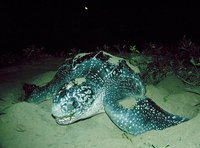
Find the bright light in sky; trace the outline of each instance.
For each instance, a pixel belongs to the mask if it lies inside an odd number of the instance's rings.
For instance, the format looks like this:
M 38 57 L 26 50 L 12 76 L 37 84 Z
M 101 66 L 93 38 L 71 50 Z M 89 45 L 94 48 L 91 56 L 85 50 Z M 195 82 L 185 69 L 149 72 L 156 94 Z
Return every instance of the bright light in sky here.
M 88 7 L 86 6 L 83 8 L 86 10 L 88 10 Z

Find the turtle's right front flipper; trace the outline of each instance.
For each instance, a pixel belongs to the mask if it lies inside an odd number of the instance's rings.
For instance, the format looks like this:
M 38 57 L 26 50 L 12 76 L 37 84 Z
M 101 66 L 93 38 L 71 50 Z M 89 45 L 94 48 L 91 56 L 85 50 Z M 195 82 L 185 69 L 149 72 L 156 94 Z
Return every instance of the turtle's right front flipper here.
M 28 102 L 31 103 L 39 103 L 43 101 L 47 100 L 48 96 L 47 97 L 47 92 L 46 92 L 44 87 L 40 87 L 34 84 L 29 84 L 25 83 L 23 86 L 24 94 L 25 92 L 24 98 L 23 100 Z

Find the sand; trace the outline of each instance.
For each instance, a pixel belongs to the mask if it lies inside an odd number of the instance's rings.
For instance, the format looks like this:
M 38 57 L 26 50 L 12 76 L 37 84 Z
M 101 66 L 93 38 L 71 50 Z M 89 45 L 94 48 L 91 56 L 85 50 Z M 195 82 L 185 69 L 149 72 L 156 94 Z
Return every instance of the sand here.
M 99 147 L 109 148 L 113 147 L 118 148 L 194 148 L 200 148 L 200 131 L 199 127 L 200 123 L 200 104 L 200 95 L 185 91 L 186 88 L 200 92 L 200 87 L 191 87 L 184 84 L 172 74 L 155 86 L 151 85 L 147 85 L 147 96 L 151 98 L 160 106 L 169 112 L 191 118 L 189 121 L 160 131 L 150 131 L 138 136 L 133 136 L 125 133 L 116 127 L 107 116 L 105 113 L 100 114 L 85 120 L 77 122 L 73 124 L 65 126 L 61 126 L 56 123 L 51 115 L 51 100 L 42 103 L 38 105 L 18 101 L 23 95 L 22 86 L 24 82 L 35 83 L 39 85 L 45 85 L 53 77 L 58 66 L 62 63 L 63 59 L 55 58 L 48 58 L 34 62 L 29 62 L 6 68 L 0 70 L 0 147 L 7 148 L 47 148 L 45 147 L 54 148 L 92 148 Z

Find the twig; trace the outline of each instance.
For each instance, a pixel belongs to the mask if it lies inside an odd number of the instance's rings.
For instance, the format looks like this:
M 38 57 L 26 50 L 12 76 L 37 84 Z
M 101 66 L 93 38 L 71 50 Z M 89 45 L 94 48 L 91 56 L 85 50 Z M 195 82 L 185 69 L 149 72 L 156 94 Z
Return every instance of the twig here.
M 197 81 L 197 83 L 192 83 L 186 80 L 178 74 L 175 75 L 182 80 L 184 82 L 190 85 L 195 86 L 199 85 L 200 82 Z

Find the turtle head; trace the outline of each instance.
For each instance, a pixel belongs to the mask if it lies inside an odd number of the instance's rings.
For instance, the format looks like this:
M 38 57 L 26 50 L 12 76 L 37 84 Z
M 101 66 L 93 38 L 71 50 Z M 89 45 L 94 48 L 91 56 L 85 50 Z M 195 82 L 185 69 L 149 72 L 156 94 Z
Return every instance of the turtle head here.
M 74 82 L 70 82 L 70 83 L 64 85 L 58 92 L 53 100 L 52 113 L 52 114 L 55 118 L 57 123 L 60 124 L 70 124 L 82 119 L 87 118 L 90 116 L 91 116 L 90 109 L 92 107 L 94 100 L 94 94 L 92 88 L 89 86 L 84 82 L 80 84 L 78 84 Z

